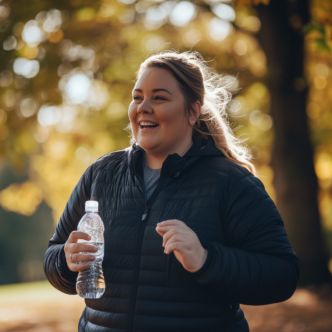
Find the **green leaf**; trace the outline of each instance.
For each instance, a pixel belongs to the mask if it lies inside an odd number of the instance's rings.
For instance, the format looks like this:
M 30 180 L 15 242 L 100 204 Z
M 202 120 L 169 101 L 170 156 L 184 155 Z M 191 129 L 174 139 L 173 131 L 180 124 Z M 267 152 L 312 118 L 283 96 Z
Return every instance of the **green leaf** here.
M 329 53 L 331 53 L 331 49 L 329 45 L 326 43 L 325 39 L 321 38 L 323 39 L 316 39 L 317 46 L 317 50 L 320 51 L 324 51 L 324 50 L 328 52 Z
M 311 23 L 304 25 L 303 31 L 305 35 L 306 34 L 310 32 L 315 30 L 319 32 L 324 36 L 325 36 L 325 27 L 322 25 L 318 25 Z

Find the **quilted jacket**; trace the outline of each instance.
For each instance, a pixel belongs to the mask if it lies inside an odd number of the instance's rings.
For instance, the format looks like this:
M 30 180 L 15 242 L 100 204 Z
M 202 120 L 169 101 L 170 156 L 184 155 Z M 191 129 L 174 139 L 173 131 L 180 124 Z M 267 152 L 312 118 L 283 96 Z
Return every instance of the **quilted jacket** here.
M 86 306 L 80 319 L 78 328 L 80 332 L 241 332 L 250 331 L 239 304 L 260 305 L 284 301 L 291 297 L 296 288 L 299 277 L 299 261 L 289 242 L 282 219 L 274 203 L 266 192 L 261 181 L 245 169 L 226 158 L 215 146 L 214 141 L 211 137 L 205 142 L 198 138 L 185 155 L 170 154 L 163 163 L 158 184 L 150 199 L 146 201 L 142 163 L 145 151 L 136 144 L 128 148 L 105 155 L 89 166 L 74 189 L 57 226 L 45 255 L 44 270 L 47 278 L 54 287 L 67 294 L 76 294 L 75 285 L 77 274 L 69 270 L 64 256 L 64 245 L 71 232 L 77 229 L 78 222 L 85 212 L 84 205 L 86 200 L 98 200 L 100 215 L 105 225 L 105 254 L 103 264 L 106 287 L 104 295 L 98 300 L 85 299 Z M 157 223 L 169 219 L 181 220 L 196 233 L 203 247 L 207 248 L 208 256 L 201 269 L 193 273 L 186 271 L 173 254 L 167 255 L 163 253 L 162 238 L 155 230 Z

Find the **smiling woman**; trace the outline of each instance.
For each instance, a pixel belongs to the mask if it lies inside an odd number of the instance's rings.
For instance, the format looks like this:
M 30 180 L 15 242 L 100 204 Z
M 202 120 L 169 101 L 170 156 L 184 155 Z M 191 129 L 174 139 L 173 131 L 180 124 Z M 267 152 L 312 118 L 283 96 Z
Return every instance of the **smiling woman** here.
M 288 240 L 281 216 L 258 177 L 246 149 L 230 128 L 225 110 L 231 96 L 224 86 L 227 81 L 218 75 L 212 74 L 199 53 L 164 52 L 149 57 L 140 67 L 128 112 L 132 134 L 131 147 L 105 155 L 89 166 L 74 190 L 60 219 L 45 255 L 44 270 L 49 282 L 62 292 L 74 295 L 77 272 L 86 269 L 88 261 L 94 260 L 85 243 L 77 243 L 77 239 L 87 239 L 87 234 L 75 231 L 84 212 L 84 203 L 88 200 L 99 200 L 99 212 L 105 227 L 105 252 L 103 265 L 106 287 L 105 293 L 100 299 L 87 301 L 79 323 L 79 332 L 132 332 L 136 331 L 155 332 L 241 332 L 249 332 L 249 327 L 239 304 L 260 305 L 284 301 L 291 297 L 297 286 L 299 275 L 299 262 Z M 85 251 L 86 261 L 77 264 L 69 258 Z
M 151 67 L 144 70 L 138 80 L 133 91 L 133 100 L 129 108 L 129 116 L 132 128 L 133 134 L 139 144 L 147 153 L 147 162 L 150 167 L 157 169 L 162 167 L 162 163 L 170 153 L 177 153 L 182 156 L 188 150 L 192 143 L 192 129 L 201 111 L 200 103 L 198 102 L 193 106 L 195 112 L 188 117 L 185 111 L 185 101 L 176 79 L 167 69 Z
M 145 150 L 159 144 L 159 154 L 164 150 L 163 155 L 160 155 L 159 161 L 147 154 L 147 163 L 155 168 L 160 168 L 163 161 L 169 153 L 176 153 L 183 155 L 188 149 L 194 137 L 200 137 L 206 140 L 210 135 L 214 139 L 216 146 L 226 157 L 249 170 L 253 174 L 258 175 L 254 165 L 250 162 L 251 156 L 241 140 L 235 136 L 230 127 L 227 118 L 226 107 L 231 100 L 231 94 L 226 88 L 232 85 L 234 78 L 226 77 L 212 73 L 202 57 L 198 52 L 187 52 L 180 55 L 174 52 L 167 51 L 150 57 L 142 63 L 137 74 L 137 81 L 133 91 L 133 100 L 129 107 L 130 129 L 132 133 L 131 143 L 137 142 Z M 160 126 L 151 129 L 142 128 L 139 122 L 148 120 Z M 143 134 L 152 130 L 151 135 Z

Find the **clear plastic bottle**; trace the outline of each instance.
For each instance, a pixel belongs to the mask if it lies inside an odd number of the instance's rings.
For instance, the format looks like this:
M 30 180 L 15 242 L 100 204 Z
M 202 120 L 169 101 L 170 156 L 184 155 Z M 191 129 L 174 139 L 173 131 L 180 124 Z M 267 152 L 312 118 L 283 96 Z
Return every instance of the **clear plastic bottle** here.
M 81 243 L 83 242 L 91 244 L 98 247 L 98 251 L 96 253 L 86 252 L 80 252 L 83 254 L 95 255 L 96 259 L 89 263 L 89 267 L 85 270 L 79 272 L 76 284 L 76 291 L 80 297 L 92 299 L 97 299 L 101 297 L 105 290 L 105 282 L 102 267 L 102 263 L 104 255 L 104 225 L 98 213 L 98 201 L 86 201 L 85 208 L 86 213 L 79 222 L 77 230 L 87 233 L 92 237 L 90 241 L 81 240 L 77 241 Z

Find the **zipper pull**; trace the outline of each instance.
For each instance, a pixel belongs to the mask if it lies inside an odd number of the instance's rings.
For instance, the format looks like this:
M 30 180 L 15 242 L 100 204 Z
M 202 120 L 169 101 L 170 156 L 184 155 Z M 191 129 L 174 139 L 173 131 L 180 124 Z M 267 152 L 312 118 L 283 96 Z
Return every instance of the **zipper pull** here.
M 146 207 L 146 209 L 143 215 L 142 214 L 142 219 L 140 220 L 144 221 L 147 217 L 148 211 L 148 207 Z

